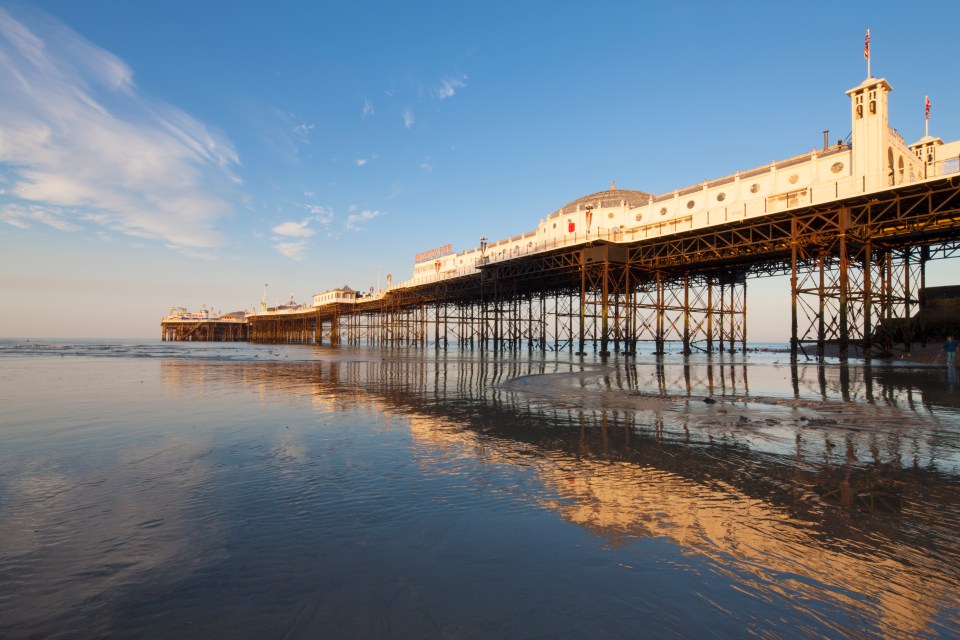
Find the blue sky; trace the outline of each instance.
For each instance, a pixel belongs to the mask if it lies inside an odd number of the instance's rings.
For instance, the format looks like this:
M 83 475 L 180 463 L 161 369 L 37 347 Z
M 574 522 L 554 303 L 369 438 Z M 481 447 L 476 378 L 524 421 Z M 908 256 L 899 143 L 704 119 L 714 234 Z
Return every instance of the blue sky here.
M 542 217 L 583 195 L 616 186 L 662 193 L 820 147 L 824 128 L 837 140 L 851 131 L 846 91 L 864 80 L 863 35 L 871 27 L 873 74 L 892 82 L 891 122 L 910 143 L 923 135 L 923 96 L 932 97 L 931 133 L 949 141 L 960 138 L 960 89 L 955 77 L 960 2 L 926 2 L 922 11 L 900 3 L 597 3 L 183 2 L 52 1 L 32 3 L 0 1 L 0 292 L 8 306 L 0 321 L 0 335 L 14 337 L 158 337 L 160 317 L 173 305 L 229 311 L 258 304 L 266 283 L 271 304 L 292 294 L 299 301 L 340 284 L 366 289 L 391 272 L 397 280 L 410 276 L 415 253 L 451 242 L 456 251 L 476 246 L 481 234 L 494 239 L 533 229 Z M 751 339 L 784 340 L 789 298 L 785 281 L 750 282 Z M 931 284 L 951 282 L 950 266 L 931 267 Z

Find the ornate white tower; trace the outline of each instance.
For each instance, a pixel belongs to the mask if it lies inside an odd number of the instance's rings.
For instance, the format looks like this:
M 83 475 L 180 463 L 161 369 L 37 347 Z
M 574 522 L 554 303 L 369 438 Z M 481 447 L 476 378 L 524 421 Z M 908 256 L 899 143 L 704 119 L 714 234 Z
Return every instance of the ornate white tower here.
M 886 151 L 889 146 L 888 135 L 888 95 L 892 88 L 885 79 L 868 78 L 857 87 L 846 92 L 851 99 L 852 131 L 852 174 L 856 177 L 865 177 L 868 184 L 873 182 L 874 177 L 885 176 L 887 167 L 885 160 Z
M 889 126 L 888 96 L 893 87 L 884 79 L 868 78 L 858 86 L 846 92 L 851 99 L 852 135 L 852 176 L 861 178 L 863 187 L 865 191 L 882 189 L 923 177 L 922 168 L 914 152 L 907 148 L 900 134 Z

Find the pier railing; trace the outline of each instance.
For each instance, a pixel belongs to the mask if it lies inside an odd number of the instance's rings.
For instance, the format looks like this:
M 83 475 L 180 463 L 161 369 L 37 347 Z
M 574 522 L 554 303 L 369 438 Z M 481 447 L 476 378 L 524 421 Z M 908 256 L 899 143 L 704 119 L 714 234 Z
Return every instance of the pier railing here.
M 626 228 L 622 227 L 589 226 L 585 230 L 546 240 L 532 239 L 537 233 L 522 234 L 490 245 L 485 252 L 475 249 L 460 254 L 463 266 L 392 283 L 385 291 L 389 291 L 425 285 L 476 274 L 480 266 L 503 262 L 551 251 L 599 241 L 621 244 L 631 244 L 668 235 L 753 219 L 763 216 L 887 190 L 891 187 L 917 183 L 927 180 L 960 173 L 960 158 L 952 158 L 935 163 L 928 168 L 932 174 L 925 178 L 909 175 L 898 181 L 893 177 L 883 178 L 854 177 L 797 189 L 731 205 L 711 207 L 685 215 L 671 216 Z

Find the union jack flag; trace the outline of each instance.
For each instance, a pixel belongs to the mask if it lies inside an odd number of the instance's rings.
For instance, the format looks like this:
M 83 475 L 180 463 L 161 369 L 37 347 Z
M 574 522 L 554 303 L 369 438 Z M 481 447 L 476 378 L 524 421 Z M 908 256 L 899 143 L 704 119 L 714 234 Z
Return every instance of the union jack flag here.
M 864 46 L 864 59 L 870 59 L 870 32 L 869 27 L 866 31 Z
M 930 113 L 931 103 L 929 99 L 929 96 L 925 96 L 925 120 L 929 120 Z

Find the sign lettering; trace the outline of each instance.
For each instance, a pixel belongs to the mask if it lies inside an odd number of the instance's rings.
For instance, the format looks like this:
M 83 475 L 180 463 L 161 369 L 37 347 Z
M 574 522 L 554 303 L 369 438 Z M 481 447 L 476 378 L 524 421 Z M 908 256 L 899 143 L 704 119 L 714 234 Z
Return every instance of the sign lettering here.
M 421 252 L 415 255 L 415 263 L 418 263 L 435 259 L 452 254 L 452 244 L 447 244 L 440 247 Z

